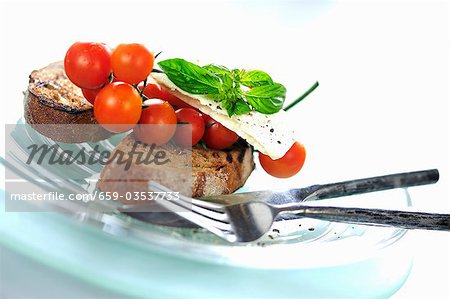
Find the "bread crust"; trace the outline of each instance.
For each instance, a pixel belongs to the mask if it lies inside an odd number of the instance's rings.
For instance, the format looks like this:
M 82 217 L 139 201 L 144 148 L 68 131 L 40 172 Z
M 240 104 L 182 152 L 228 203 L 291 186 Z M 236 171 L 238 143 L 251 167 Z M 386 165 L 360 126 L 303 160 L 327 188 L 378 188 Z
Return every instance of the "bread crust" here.
M 188 196 L 197 197 L 229 194 L 243 186 L 254 168 L 253 149 L 244 142 L 239 142 L 226 150 L 218 150 L 206 149 L 199 145 L 194 146 L 191 150 L 180 150 L 169 144 L 158 147 L 167 152 L 170 163 L 159 168 L 141 164 L 133 163 L 128 170 L 116 162 L 109 163 L 103 168 L 97 185 L 100 190 L 107 192 L 117 192 L 122 195 L 131 192 L 149 191 L 148 182 L 153 180 L 173 190 Z M 134 134 L 130 134 L 119 143 L 110 156 L 114 156 L 115 151 L 129 152 L 135 142 Z M 192 164 L 192 169 L 185 167 L 188 158 Z M 138 150 L 147 151 L 144 147 L 138 147 Z M 189 169 L 190 176 L 185 173 Z
M 25 93 L 24 102 L 24 117 L 27 123 L 43 135 L 56 141 L 68 143 L 93 142 L 105 139 L 111 136 L 112 134 L 99 125 L 95 119 L 93 111 L 93 107 L 83 96 L 80 89 L 70 82 L 65 74 L 62 62 L 58 62 L 49 65 L 42 69 L 34 71 L 30 74 L 28 88 Z

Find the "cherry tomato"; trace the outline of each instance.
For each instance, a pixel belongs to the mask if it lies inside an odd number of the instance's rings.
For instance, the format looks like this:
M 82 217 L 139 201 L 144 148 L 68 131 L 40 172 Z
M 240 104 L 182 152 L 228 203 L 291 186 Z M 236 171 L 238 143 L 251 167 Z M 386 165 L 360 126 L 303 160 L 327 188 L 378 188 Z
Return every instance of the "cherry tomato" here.
M 219 150 L 227 148 L 234 144 L 238 139 L 238 135 L 234 132 L 228 129 L 207 115 L 203 113 L 203 117 L 205 124 L 205 133 L 203 137 L 204 142 L 206 143 L 207 147 Z
M 64 61 L 64 65 L 65 71 L 69 79 L 76 85 L 81 88 L 88 89 L 96 89 L 108 82 L 111 71 L 111 54 L 109 48 L 105 45 L 101 43 L 88 43 L 76 42 L 67 51 Z
M 100 124 L 108 130 L 112 132 L 118 133 L 127 131 L 134 127 L 138 122 L 141 115 L 142 107 L 142 101 L 140 96 L 136 89 L 127 83 L 120 82 L 116 82 L 107 85 L 97 94 L 94 105 L 94 115 L 98 123 Z
M 184 108 L 193 108 L 190 105 L 171 94 L 162 88 L 155 82 L 149 82 L 146 86 L 143 93 L 148 99 L 155 98 L 160 99 L 169 102 L 175 109 Z M 143 84 L 141 84 L 138 87 L 141 91 L 143 87 Z
M 147 98 L 152 99 L 154 98 L 163 100 L 165 100 L 161 98 L 161 88 L 156 82 L 150 81 L 152 82 L 147 82 L 146 86 L 143 92 L 143 93 Z M 142 83 L 138 85 L 138 88 L 141 92 L 143 88 L 143 83 Z
M 259 160 L 264 170 L 269 174 L 275 177 L 280 178 L 287 178 L 293 176 L 298 173 L 301 169 L 304 163 L 306 156 L 306 152 L 304 146 L 298 142 L 295 142 L 286 154 L 282 158 L 274 160 L 265 154 L 259 153 Z
M 177 97 L 171 94 L 162 88 L 161 89 L 161 98 L 164 100 L 168 101 L 170 104 L 179 109 L 180 108 L 193 108 L 192 106 L 183 101 Z
M 199 142 L 203 135 L 205 131 L 205 124 L 201 113 L 194 109 L 190 108 L 181 108 L 176 111 L 178 126 L 174 136 L 175 143 L 182 147 L 188 147 L 193 146 Z M 179 123 L 189 123 L 191 126 L 187 126 Z
M 93 89 L 83 89 L 82 87 L 82 93 L 85 98 L 92 104 L 94 104 L 96 96 L 100 91 L 103 88 Z
M 135 84 L 144 80 L 148 77 L 152 70 L 154 62 L 154 55 L 141 44 L 120 44 L 113 52 L 111 58 L 111 64 L 114 75 L 118 80 L 131 84 Z
M 152 144 L 161 145 L 167 143 L 173 136 L 176 130 L 177 118 L 174 109 L 168 102 L 158 99 L 149 99 L 144 102 L 144 106 L 140 120 L 138 125 L 134 127 L 133 131 L 138 140 L 148 144 Z

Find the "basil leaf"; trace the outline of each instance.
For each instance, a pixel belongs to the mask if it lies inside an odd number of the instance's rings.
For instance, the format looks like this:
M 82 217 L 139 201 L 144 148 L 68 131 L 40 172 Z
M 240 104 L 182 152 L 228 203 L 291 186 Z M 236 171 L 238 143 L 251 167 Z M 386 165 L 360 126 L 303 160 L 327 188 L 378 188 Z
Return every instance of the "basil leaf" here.
M 254 70 L 246 72 L 241 76 L 240 83 L 248 87 L 252 87 L 268 85 L 272 85 L 273 81 L 271 77 L 266 73 L 262 71 L 257 70 Z
M 248 104 L 242 99 L 238 99 L 235 103 L 235 107 L 234 112 L 236 115 L 239 115 L 248 113 L 252 111 Z
M 158 64 L 166 74 L 171 81 L 178 87 L 187 92 L 194 94 L 219 94 L 221 83 L 219 78 L 210 72 L 197 65 L 180 58 L 174 58 L 161 61 Z
M 234 78 L 235 81 L 239 82 L 241 81 L 241 77 L 245 74 L 245 70 L 241 69 L 234 69 L 230 71 L 232 72 L 231 73 Z
M 222 101 L 221 103 L 223 107 L 227 112 L 228 116 L 230 117 L 235 114 L 235 103 L 232 101 L 224 100 L 226 101 Z
M 230 117 L 233 115 L 239 115 L 247 113 L 252 111 L 252 110 L 246 102 L 242 99 L 238 99 L 234 101 L 226 100 L 222 101 L 221 103 L 223 107 L 227 112 L 228 116 Z
M 229 69 L 224 66 L 213 64 L 209 64 L 204 66 L 203 65 L 203 69 L 207 70 L 217 75 L 221 75 L 230 74 L 230 73 Z
M 267 85 L 256 87 L 248 91 L 244 94 L 247 101 L 256 111 L 266 114 L 272 114 L 277 112 L 282 109 L 285 98 L 286 93 L 286 89 L 283 85 L 278 83 L 274 83 L 273 85 Z
M 222 81 L 223 85 L 223 90 L 226 91 L 231 90 L 233 87 L 233 79 L 230 74 L 225 74 L 221 76 Z

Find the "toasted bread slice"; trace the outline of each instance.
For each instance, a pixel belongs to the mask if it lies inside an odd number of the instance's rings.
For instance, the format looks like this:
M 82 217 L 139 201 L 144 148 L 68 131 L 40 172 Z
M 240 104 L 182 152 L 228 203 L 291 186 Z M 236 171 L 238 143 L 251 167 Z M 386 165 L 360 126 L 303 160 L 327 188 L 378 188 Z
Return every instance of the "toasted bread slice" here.
M 25 94 L 24 105 L 24 116 L 27 123 L 31 125 L 42 134 L 54 140 L 67 143 L 75 143 L 102 140 L 112 135 L 100 126 L 95 119 L 93 112 L 93 106 L 86 100 L 82 94 L 81 89 L 74 85 L 66 76 L 62 62 L 58 62 L 49 65 L 39 70 L 35 70 L 30 74 L 28 88 Z M 79 125 L 90 125 L 88 126 L 77 126 Z M 66 126 L 56 126 L 58 125 L 68 125 Z
M 148 182 L 153 180 L 173 190 L 189 196 L 196 197 L 228 194 L 243 186 L 249 176 L 254 169 L 253 150 L 247 143 L 240 141 L 227 150 L 218 150 L 206 149 L 197 144 L 190 150 L 181 150 L 169 144 L 163 145 L 158 148 L 165 151 L 170 162 L 161 167 L 155 167 L 151 165 L 137 164 L 134 158 L 130 169 L 125 169 L 124 165 L 115 162 L 109 163 L 102 169 L 100 179 L 97 185 L 100 190 L 107 192 L 117 192 L 124 197 L 127 192 L 136 192 L 149 191 Z M 117 150 L 129 154 L 135 143 L 135 136 L 131 134 L 122 140 L 111 154 L 112 158 Z M 145 152 L 149 150 L 148 146 L 140 145 L 135 149 L 140 152 Z M 192 169 L 186 167 L 186 162 L 192 163 Z M 190 171 L 186 177 L 186 169 Z M 185 160 L 191 157 L 191 161 Z

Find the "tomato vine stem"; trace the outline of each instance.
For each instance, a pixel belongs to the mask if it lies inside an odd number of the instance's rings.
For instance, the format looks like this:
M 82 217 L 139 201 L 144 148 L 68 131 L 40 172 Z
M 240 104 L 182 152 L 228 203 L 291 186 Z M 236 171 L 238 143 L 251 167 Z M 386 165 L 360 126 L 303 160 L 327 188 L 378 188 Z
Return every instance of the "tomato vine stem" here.
M 287 111 L 296 105 L 300 102 L 316 89 L 319 85 L 319 83 L 317 80 L 307 91 L 298 98 L 284 108 L 282 109 L 285 111 Z
M 143 82 L 143 86 L 141 90 L 140 91 L 140 96 L 142 97 L 144 91 L 147 85 L 147 77 Z

